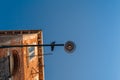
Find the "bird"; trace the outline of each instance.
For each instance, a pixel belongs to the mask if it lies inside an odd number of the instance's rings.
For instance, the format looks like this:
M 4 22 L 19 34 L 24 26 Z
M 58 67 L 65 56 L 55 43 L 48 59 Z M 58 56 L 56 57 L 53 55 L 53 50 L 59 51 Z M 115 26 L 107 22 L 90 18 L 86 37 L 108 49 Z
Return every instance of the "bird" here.
M 51 44 L 51 51 L 54 51 L 55 43 L 55 42 L 54 40 Z

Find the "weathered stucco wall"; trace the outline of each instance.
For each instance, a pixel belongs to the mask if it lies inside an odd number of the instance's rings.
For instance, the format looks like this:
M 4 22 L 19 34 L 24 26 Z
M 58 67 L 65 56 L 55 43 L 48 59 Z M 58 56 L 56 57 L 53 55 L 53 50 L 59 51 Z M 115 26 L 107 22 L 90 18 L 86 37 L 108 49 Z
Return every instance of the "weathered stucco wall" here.
M 22 48 L 19 48 L 16 47 L 12 48 L 8 48 L 0 49 L 0 57 L 4 57 L 9 55 L 7 54 L 17 54 L 19 56 L 18 59 L 19 60 L 15 60 L 13 61 L 17 61 L 19 62 L 14 62 L 18 64 L 14 64 L 13 67 L 18 70 L 13 70 L 11 75 L 13 75 L 12 78 L 12 79 L 17 80 L 18 80 L 19 77 L 19 80 L 23 80 L 23 74 L 24 74 L 23 70 L 23 66 L 20 64 L 23 64 L 23 59 Z M 22 36 L 21 35 L 17 36 L 11 35 L 13 36 L 9 35 L 4 35 L 6 36 L 0 36 L 0 45 L 18 45 L 22 44 Z M 19 68 L 16 68 L 17 67 Z
M 43 51 L 43 47 L 38 47 L 32 48 L 34 49 L 34 53 L 35 55 L 31 60 L 30 58 L 30 54 L 29 54 L 31 50 L 31 49 L 29 49 L 33 47 L 21 47 L 23 48 L 17 47 L 13 47 L 15 48 L 8 48 L 10 49 L 6 48 L 0 49 L 0 58 L 6 56 L 8 56 L 8 53 L 15 54 L 17 55 L 15 55 L 15 59 L 14 61 L 15 65 L 13 65 L 14 69 L 15 69 L 17 70 L 13 70 L 12 75 L 12 80 L 44 80 L 44 60 Z M 25 30 L 27 31 L 10 31 L 6 32 L 8 31 L 3 32 L 5 31 L 0 32 L 0 45 L 20 45 L 41 44 L 43 43 L 42 32 L 43 31 L 34 30 L 36 31 L 32 30 L 34 31 L 29 31 Z M 11 34 L 8 34 L 9 33 Z

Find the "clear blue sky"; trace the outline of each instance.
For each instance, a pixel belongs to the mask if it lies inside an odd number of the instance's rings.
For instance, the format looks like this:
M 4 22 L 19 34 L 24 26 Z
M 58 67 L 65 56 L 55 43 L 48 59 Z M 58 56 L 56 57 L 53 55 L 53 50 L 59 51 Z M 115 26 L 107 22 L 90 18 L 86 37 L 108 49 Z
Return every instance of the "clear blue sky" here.
M 61 43 L 65 42 L 68 40 L 73 40 L 76 44 L 77 47 L 75 52 L 71 55 L 66 54 L 64 51 L 63 47 L 56 48 L 54 52 L 54 55 L 50 56 L 45 56 L 45 79 L 48 80 L 120 80 L 120 1 L 118 0 L 1 0 L 0 3 L 0 30 L 5 30 L 38 29 L 42 29 L 44 33 L 44 43 L 50 43 L 50 42 L 55 40 L 56 42 Z M 50 52 L 49 48 L 45 48 L 45 53 L 46 53 Z

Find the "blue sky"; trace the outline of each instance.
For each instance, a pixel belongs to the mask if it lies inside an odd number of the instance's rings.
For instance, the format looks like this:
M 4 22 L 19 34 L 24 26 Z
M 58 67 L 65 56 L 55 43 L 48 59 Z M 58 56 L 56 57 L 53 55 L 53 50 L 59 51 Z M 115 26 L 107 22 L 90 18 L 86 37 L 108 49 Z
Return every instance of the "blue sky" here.
M 9 30 L 38 29 L 42 29 L 44 34 L 44 43 L 50 43 L 51 41 L 55 41 L 58 43 L 63 43 L 67 41 L 67 40 L 71 40 L 75 42 L 77 47 L 75 52 L 74 53 L 70 55 L 65 52 L 63 47 L 56 47 L 55 50 L 51 56 L 45 56 L 45 79 L 48 80 L 120 80 L 120 48 L 120 14 L 120 1 L 118 0 L 1 0 L 0 3 L 0 30 Z M 50 48 L 45 48 L 45 53 L 49 53 L 50 52 Z

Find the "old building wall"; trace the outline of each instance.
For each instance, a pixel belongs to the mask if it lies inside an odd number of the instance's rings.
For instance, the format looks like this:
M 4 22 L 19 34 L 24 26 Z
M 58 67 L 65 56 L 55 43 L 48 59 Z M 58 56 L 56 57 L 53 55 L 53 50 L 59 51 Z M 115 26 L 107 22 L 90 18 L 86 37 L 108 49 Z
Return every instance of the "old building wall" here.
M 0 49 L 0 58 L 6 56 L 8 56 L 8 53 L 14 54 L 14 59 L 15 59 L 12 63 L 13 67 L 14 67 L 14 70 L 10 69 L 12 70 L 12 80 L 44 80 L 44 62 L 43 47 L 20 47 L 22 48 L 18 47 L 13 47 L 15 48 L 6 48 Z M 22 45 L 39 44 L 43 44 L 43 42 L 42 31 L 38 30 L 24 30 L 22 31 L 0 31 L 0 45 Z M 16 64 L 14 65 L 13 64 L 14 62 Z M 33 54 L 34 52 L 34 56 Z
M 12 54 L 16 53 L 17 57 L 18 56 L 16 60 L 14 60 L 15 64 L 12 66 L 13 68 L 11 72 L 12 73 L 11 76 L 12 74 L 12 79 L 15 80 L 23 80 L 23 73 L 24 75 L 23 70 L 23 66 L 19 64 L 22 64 L 23 63 L 22 59 L 23 61 L 22 57 L 23 59 L 22 55 L 23 57 L 22 52 L 22 48 L 19 48 L 15 47 L 13 48 L 6 48 L 0 49 L 0 54 L 1 58 L 3 55 L 4 57 L 9 55 L 7 54 Z M 20 36 L 10 35 L 6 35 L 4 36 L 0 36 L 0 45 L 17 45 L 20 44 L 18 45 L 22 44 L 22 36 L 18 35 Z M 20 62 L 15 62 L 18 61 Z M 18 70 L 15 70 L 16 69 Z
M 35 55 L 32 59 L 28 59 L 30 58 L 29 52 L 30 54 L 29 49 L 29 48 L 33 48 L 31 47 L 24 47 L 24 80 L 34 80 L 35 77 L 38 76 L 39 73 L 37 72 L 39 72 L 38 67 L 38 58 L 37 54 L 38 56 L 37 47 L 34 47 L 34 51 L 35 49 L 34 54 Z M 26 45 L 32 45 L 35 44 L 33 45 L 37 44 L 37 34 L 26 34 L 28 35 L 23 35 L 23 44 Z

